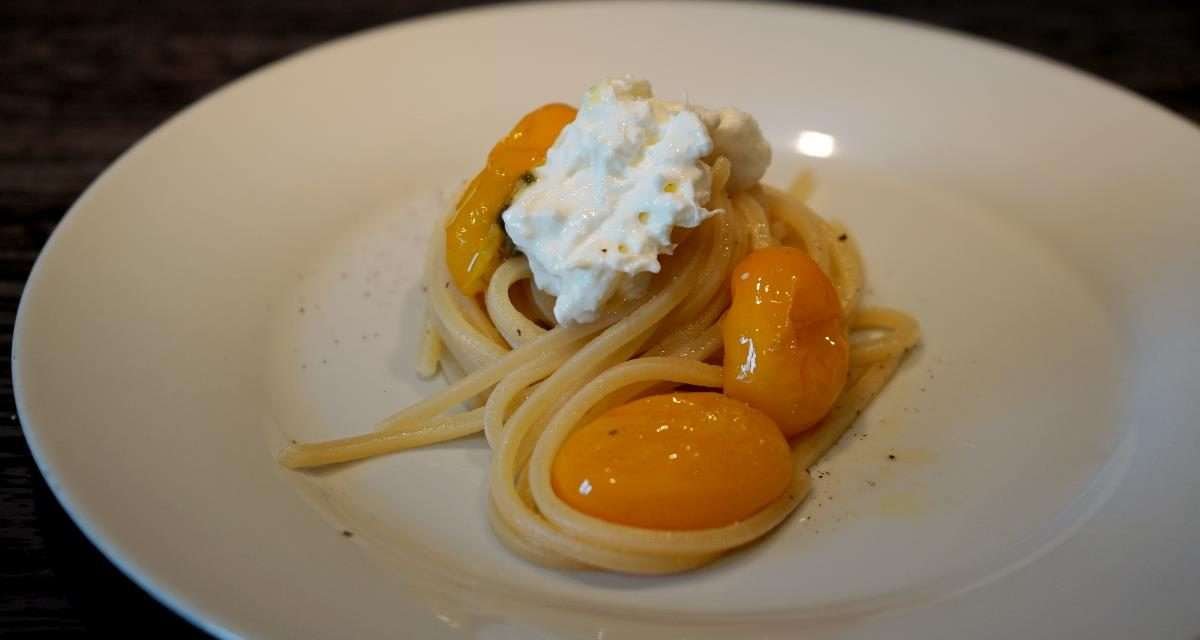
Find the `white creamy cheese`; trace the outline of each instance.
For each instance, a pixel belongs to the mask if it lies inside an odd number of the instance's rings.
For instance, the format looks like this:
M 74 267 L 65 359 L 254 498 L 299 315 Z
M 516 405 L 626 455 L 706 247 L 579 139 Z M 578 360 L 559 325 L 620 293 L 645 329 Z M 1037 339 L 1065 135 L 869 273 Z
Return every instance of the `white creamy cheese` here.
M 606 81 L 589 89 L 574 122 L 565 127 L 547 154 L 545 163 L 533 171 L 536 181 L 521 191 L 503 215 L 506 230 L 516 247 L 527 256 L 538 288 L 556 297 L 554 312 L 559 323 L 590 322 L 614 297 L 631 298 L 644 294 L 650 275 L 660 271 L 659 255 L 674 250 L 670 235 L 675 227 L 693 228 L 715 213 L 706 209 L 711 187 L 710 168 L 702 159 L 716 151 L 732 160 L 731 188 L 739 189 L 758 181 L 770 160 L 770 152 L 753 118 L 734 110 L 710 111 L 654 99 L 648 82 L 627 78 Z
M 689 104 L 688 109 L 695 111 L 701 118 L 712 139 L 714 147 L 712 156 L 725 156 L 731 163 L 730 177 L 727 185 L 730 191 L 735 192 L 751 187 L 762 178 L 771 162 L 771 149 L 763 136 L 756 120 L 747 113 L 728 107 L 717 110 L 711 110 Z

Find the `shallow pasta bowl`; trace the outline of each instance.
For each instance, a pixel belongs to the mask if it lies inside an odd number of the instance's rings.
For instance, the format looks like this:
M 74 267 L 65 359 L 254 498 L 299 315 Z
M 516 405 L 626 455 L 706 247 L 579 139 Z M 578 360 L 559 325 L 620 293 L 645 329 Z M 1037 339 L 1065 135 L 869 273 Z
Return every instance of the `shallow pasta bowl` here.
M 1134 96 L 1026 55 L 942 32 L 837 12 L 760 5 L 610 3 L 519 6 L 461 12 L 372 31 L 303 53 L 237 82 L 177 116 L 127 153 L 83 195 L 53 236 L 32 274 L 18 317 L 13 366 L 22 421 L 39 466 L 67 510 L 105 553 L 155 596 L 204 628 L 221 636 L 626 637 L 745 635 L 1097 636 L 1184 635 L 1200 628 L 1194 597 L 1200 559 L 1190 533 L 1196 525 L 1197 374 L 1200 263 L 1195 248 L 1200 138 L 1193 126 Z M 311 475 L 281 470 L 274 456 L 288 442 L 354 434 L 441 384 L 419 382 L 411 372 L 420 333 L 420 266 L 428 233 L 454 190 L 520 114 L 545 101 L 573 101 L 594 80 L 625 71 L 653 80 L 657 94 L 755 113 L 774 146 L 773 184 L 811 170 L 816 211 L 845 222 L 862 244 L 871 298 L 913 311 L 923 324 L 925 343 L 815 474 L 813 496 L 780 530 L 762 543 L 701 571 L 663 579 L 550 571 L 523 563 L 494 539 L 486 523 L 486 444 L 475 437 Z

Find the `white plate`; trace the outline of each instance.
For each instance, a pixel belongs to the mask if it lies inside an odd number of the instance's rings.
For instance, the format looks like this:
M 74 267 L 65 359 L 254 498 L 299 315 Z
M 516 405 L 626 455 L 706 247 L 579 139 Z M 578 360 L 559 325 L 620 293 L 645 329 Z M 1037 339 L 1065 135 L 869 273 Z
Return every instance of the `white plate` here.
M 723 634 L 960 637 L 1180 637 L 1200 631 L 1200 547 L 1197 543 L 1198 362 L 1200 137 L 1192 126 L 1150 104 L 1076 73 L 1015 52 L 929 29 L 836 12 L 763 5 L 571 4 L 468 11 L 372 31 L 275 64 L 186 110 L 131 150 L 86 192 L 54 235 L 31 277 L 19 314 L 13 366 L 26 437 L 54 491 L 85 532 L 136 581 L 196 623 L 218 635 L 356 637 L 622 637 Z M 421 304 L 416 280 L 427 230 L 453 187 L 477 169 L 489 145 L 532 105 L 576 98 L 595 79 L 624 71 L 648 77 L 661 95 L 756 113 L 776 151 L 772 182 L 809 167 L 818 175 L 817 209 L 846 221 L 862 240 L 875 299 L 915 311 L 926 329 L 925 345 L 825 463 L 813 498 L 776 536 L 711 568 L 683 576 L 653 579 L 546 571 L 513 558 L 489 534 L 484 515 L 486 446 L 475 438 L 317 474 L 285 473 L 272 457 L 285 440 L 353 434 L 432 388 L 410 374 Z M 821 159 L 796 152 L 801 130 L 833 136 L 833 155 Z

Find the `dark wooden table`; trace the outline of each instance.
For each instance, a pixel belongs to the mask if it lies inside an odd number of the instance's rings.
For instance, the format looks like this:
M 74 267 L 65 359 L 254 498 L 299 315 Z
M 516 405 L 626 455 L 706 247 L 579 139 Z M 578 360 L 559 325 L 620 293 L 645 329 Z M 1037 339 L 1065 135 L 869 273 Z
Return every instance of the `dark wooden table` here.
M 375 25 L 473 2 L 337 0 L 177 1 L 155 2 L 5 0 L 0 5 L 0 330 L 6 356 L 19 297 L 37 252 L 74 199 L 116 156 L 174 112 L 244 73 L 320 41 Z M 29 454 L 15 414 L 11 378 L 7 369 L 0 380 L 0 634 L 126 633 L 136 629 L 183 635 L 200 634 L 121 575 L 80 533 L 47 490 Z M 1173 4 L 1127 1 L 1123 3 L 929 0 L 914 2 L 888 1 L 831 3 L 933 23 L 1015 45 L 1084 69 L 1143 95 L 1195 121 L 1200 121 L 1200 11 L 1183 2 Z

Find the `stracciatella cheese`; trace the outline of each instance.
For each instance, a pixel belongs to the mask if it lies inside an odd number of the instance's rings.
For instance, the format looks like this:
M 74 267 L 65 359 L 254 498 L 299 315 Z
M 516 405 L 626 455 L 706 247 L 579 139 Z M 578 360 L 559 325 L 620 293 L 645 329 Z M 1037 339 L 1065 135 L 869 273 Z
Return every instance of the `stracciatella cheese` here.
M 520 192 L 503 215 L 505 228 L 514 245 L 528 257 L 536 287 L 556 297 L 554 313 L 559 324 L 592 321 L 611 299 L 638 297 L 644 293 L 650 276 L 660 270 L 659 256 L 675 249 L 670 237 L 675 227 L 693 228 L 715 213 L 706 209 L 711 189 L 710 167 L 703 160 L 715 151 L 731 158 L 739 189 L 757 182 L 768 164 L 771 153 L 752 118 L 734 110 L 708 111 L 654 99 L 649 83 L 627 77 L 599 83 L 587 92 L 575 120 L 564 129 L 548 152 L 545 163 L 533 171 L 535 181 Z

